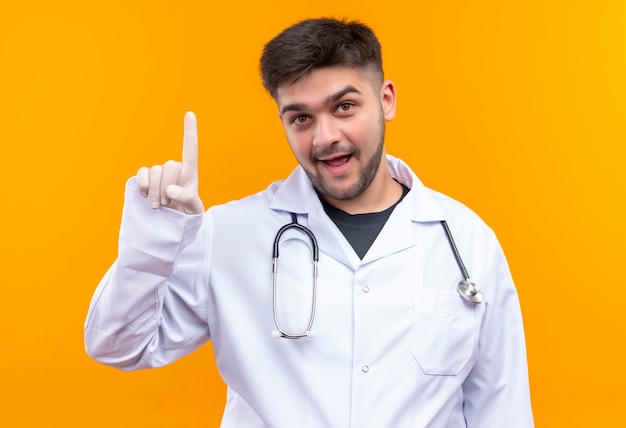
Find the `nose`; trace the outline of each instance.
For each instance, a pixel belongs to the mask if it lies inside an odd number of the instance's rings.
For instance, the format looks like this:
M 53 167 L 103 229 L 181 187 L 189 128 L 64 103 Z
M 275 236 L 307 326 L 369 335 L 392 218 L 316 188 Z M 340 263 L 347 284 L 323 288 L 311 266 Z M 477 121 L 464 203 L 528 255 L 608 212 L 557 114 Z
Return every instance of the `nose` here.
M 339 141 L 341 134 L 338 125 L 332 116 L 329 117 L 320 115 L 316 119 L 313 140 L 313 146 L 320 147 L 329 146 Z

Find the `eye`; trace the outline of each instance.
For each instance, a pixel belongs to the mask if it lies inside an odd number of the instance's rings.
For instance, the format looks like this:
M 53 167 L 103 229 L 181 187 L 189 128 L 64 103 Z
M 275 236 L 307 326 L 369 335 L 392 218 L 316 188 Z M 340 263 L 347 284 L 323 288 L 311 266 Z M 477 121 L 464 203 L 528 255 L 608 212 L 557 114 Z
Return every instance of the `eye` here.
M 337 111 L 342 112 L 347 112 L 351 110 L 353 106 L 351 103 L 345 102 L 340 104 L 339 104 L 337 108 Z
M 291 123 L 296 124 L 303 124 L 307 123 L 308 117 L 304 115 L 296 115 L 298 116 L 294 116 L 291 120 Z

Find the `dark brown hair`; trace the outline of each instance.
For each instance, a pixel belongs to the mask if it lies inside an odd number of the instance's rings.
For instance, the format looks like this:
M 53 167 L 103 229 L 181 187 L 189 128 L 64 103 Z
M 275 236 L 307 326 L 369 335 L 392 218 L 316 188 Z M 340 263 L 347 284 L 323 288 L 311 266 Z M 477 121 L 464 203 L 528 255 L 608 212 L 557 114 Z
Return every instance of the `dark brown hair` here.
M 370 67 L 382 81 L 383 76 L 381 47 L 377 38 L 371 29 L 358 21 L 339 20 L 331 18 L 319 18 L 302 21 L 286 29 L 265 45 L 260 62 L 260 68 L 264 87 L 275 98 L 278 87 L 284 83 L 291 84 L 305 77 L 312 71 L 319 68 L 342 65 L 362 69 Z

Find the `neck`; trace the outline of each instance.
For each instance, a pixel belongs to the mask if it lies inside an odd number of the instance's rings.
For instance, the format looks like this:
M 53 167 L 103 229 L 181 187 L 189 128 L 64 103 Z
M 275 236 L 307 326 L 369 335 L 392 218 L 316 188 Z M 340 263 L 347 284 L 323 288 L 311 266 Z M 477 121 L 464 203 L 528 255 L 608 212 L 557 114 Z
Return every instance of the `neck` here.
M 361 214 L 379 212 L 383 211 L 395 204 L 399 200 L 402 195 L 402 186 L 392 178 L 386 166 L 381 170 L 378 175 L 364 192 L 357 197 L 347 200 L 339 200 L 327 197 L 324 197 L 325 201 L 337 208 L 349 214 Z

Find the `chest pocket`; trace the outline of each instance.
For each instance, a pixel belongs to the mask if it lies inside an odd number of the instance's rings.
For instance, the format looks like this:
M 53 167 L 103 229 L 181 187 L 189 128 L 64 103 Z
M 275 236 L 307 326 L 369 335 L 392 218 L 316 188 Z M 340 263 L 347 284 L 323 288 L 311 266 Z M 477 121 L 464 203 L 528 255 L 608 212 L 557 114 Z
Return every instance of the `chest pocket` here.
M 418 291 L 415 296 L 412 352 L 424 372 L 430 375 L 456 375 L 475 356 L 477 348 L 477 320 L 478 312 L 475 305 L 467 304 L 458 293 L 441 293 Z

